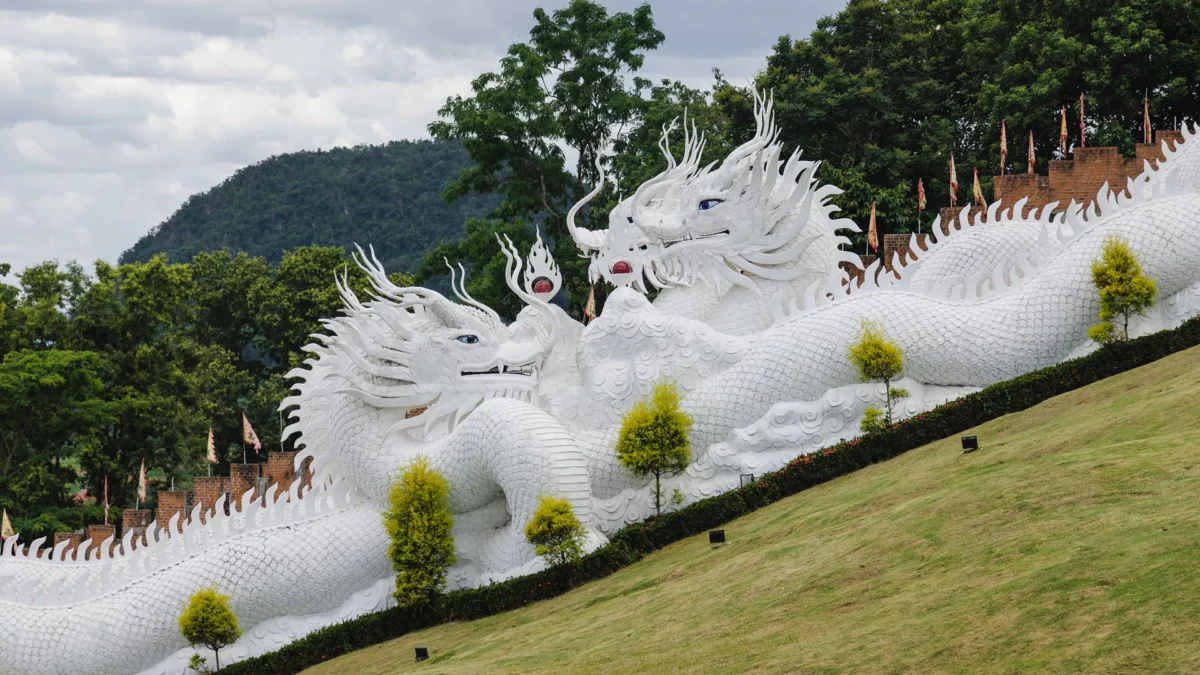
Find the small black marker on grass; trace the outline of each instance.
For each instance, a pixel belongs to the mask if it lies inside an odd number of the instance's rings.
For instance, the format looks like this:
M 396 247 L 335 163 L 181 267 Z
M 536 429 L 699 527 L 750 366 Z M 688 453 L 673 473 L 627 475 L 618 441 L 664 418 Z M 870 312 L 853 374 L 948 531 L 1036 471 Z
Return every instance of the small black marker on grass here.
M 421 662 L 429 658 L 428 649 L 425 647 L 415 647 L 415 656 L 416 662 Z
M 961 439 L 963 451 L 965 453 L 974 452 L 972 451 L 978 450 L 978 442 L 976 436 L 963 436 Z
M 709 530 L 709 542 L 714 550 L 726 543 L 724 530 L 723 529 Z

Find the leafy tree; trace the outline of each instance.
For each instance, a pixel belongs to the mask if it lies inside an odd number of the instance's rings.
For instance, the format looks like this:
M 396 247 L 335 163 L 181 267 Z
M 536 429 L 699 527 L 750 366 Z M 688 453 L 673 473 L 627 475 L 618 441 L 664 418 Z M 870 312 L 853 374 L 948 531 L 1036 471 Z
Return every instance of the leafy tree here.
M 60 350 L 22 350 L 6 354 L 0 365 L 0 487 L 7 486 L 3 491 L 11 494 L 22 515 L 29 515 L 31 509 L 63 505 L 63 487 L 73 474 L 69 471 L 63 474 L 63 460 L 80 448 L 90 446 L 112 420 L 111 407 L 103 400 L 105 364 L 97 353 Z
M 443 588 L 449 567 L 456 561 L 452 531 L 453 522 L 448 502 L 449 490 L 446 480 L 432 467 L 424 456 L 417 456 L 393 483 L 389 496 L 389 507 L 382 519 L 391 540 L 388 554 L 397 573 L 395 597 L 401 607 L 420 608 L 430 605 Z
M 637 401 L 623 419 L 616 448 L 617 456 L 622 465 L 639 475 L 653 474 L 655 481 L 655 499 L 656 515 L 661 515 L 662 490 L 661 478 L 685 471 L 691 460 L 690 432 L 693 419 L 680 409 L 680 394 L 674 383 L 662 382 L 655 386 L 648 400 Z
M 582 556 L 585 533 L 584 527 L 576 516 L 570 503 L 566 499 L 543 494 L 533 518 L 525 526 L 525 535 L 528 542 L 535 545 L 537 555 L 544 556 L 551 566 L 576 562 Z
M 1024 170 L 1026 133 L 1033 131 L 1040 172 L 1058 155 L 1058 110 L 1068 106 L 1070 145 L 1078 146 L 1078 104 L 1081 92 L 1086 94 L 1090 146 L 1113 142 L 1129 153 L 1140 134 L 1143 94 L 1149 94 L 1152 121 L 1157 128 L 1173 128 L 1175 119 L 1200 118 L 1200 15 L 1189 0 L 1013 0 L 999 3 L 974 0 L 854 0 L 833 16 L 822 18 L 808 38 L 781 37 L 753 84 L 774 95 L 785 148 L 801 147 L 809 158 L 822 160 L 821 180 L 839 185 L 846 192 L 834 199 L 845 215 L 865 224 L 873 201 L 878 203 L 879 226 L 886 232 L 916 231 L 917 178 L 923 179 L 930 207 L 948 206 L 948 157 L 953 150 L 961 179 L 977 165 L 985 193 L 990 190 L 991 176 L 998 173 L 1000 120 L 1007 121 L 1009 172 Z M 754 129 L 748 90 L 719 83 L 715 97 L 730 119 L 737 139 Z M 971 201 L 960 187 L 959 204 Z
M 849 348 L 849 360 L 859 370 L 861 382 L 880 380 L 885 384 L 886 400 L 886 409 L 884 413 L 884 427 L 891 426 L 893 403 L 908 396 L 908 392 L 901 388 L 893 388 L 890 383 L 903 375 L 903 352 L 893 343 L 888 341 L 882 327 L 864 319 L 858 341 Z M 868 408 L 862 427 L 864 431 L 878 430 L 879 411 Z
M 460 173 L 443 194 L 450 202 L 472 193 L 497 193 L 503 201 L 488 217 L 509 224 L 540 223 L 566 279 L 570 309 L 579 315 L 587 298 L 587 262 L 579 258 L 564 219 L 570 206 L 590 190 L 597 180 L 596 156 L 613 136 L 620 138 L 634 125 L 646 104 L 640 94 L 650 83 L 637 77 L 629 86 L 625 76 L 641 68 L 646 50 L 655 49 L 665 38 L 655 26 L 649 5 L 610 15 L 604 7 L 588 0 L 573 0 L 566 8 L 549 13 L 537 8 L 528 42 L 511 45 L 498 73 L 485 73 L 472 82 L 472 97 L 451 96 L 438 113 L 443 119 L 428 125 L 434 139 L 462 141 L 475 164 Z M 503 300 L 491 275 L 475 274 L 468 283 L 469 293 L 493 307 Z M 503 269 L 503 258 L 495 246 L 472 248 L 471 254 L 491 256 L 465 260 L 476 268 Z M 423 273 L 439 269 L 441 259 L 428 256 Z M 574 166 L 568 167 L 562 144 L 578 154 Z M 578 216 L 584 227 L 593 221 L 588 211 Z
M 1141 266 L 1128 243 L 1114 236 L 1109 236 L 1104 242 L 1101 259 L 1092 263 L 1092 280 L 1100 295 L 1100 323 L 1089 329 L 1089 337 L 1097 342 L 1103 343 L 1128 340 L 1129 336 L 1128 328 L 1130 318 L 1136 315 L 1141 316 L 1154 305 L 1157 294 L 1156 282 L 1142 274 Z M 1115 319 L 1119 322 L 1119 326 L 1113 324 Z
M 219 654 L 220 649 L 233 643 L 242 635 L 237 617 L 229 606 L 229 596 L 221 594 L 214 588 L 198 590 L 190 599 L 179 620 L 181 635 L 193 646 L 202 645 L 214 651 L 216 669 L 220 671 Z

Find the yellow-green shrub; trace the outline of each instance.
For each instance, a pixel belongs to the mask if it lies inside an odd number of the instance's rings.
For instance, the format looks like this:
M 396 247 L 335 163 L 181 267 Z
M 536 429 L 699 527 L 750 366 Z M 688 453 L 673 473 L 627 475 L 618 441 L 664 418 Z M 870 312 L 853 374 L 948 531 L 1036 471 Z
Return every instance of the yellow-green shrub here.
M 884 416 L 884 426 L 891 426 L 893 403 L 909 395 L 905 389 L 892 389 L 891 381 L 903 376 L 903 352 L 893 343 L 888 341 L 882 327 L 868 320 L 863 320 L 859 340 L 849 348 L 849 359 L 859 371 L 861 382 L 880 380 L 885 384 L 886 398 L 886 408 Z M 871 425 L 878 425 L 877 414 L 871 421 Z M 867 424 L 867 417 L 862 423 Z
M 1144 315 L 1145 311 L 1154 305 L 1157 292 L 1156 282 L 1142 275 L 1140 265 L 1127 242 L 1111 234 L 1104 242 L 1101 259 L 1092 263 L 1092 280 L 1100 295 L 1100 323 L 1089 329 L 1088 336 L 1097 342 L 1104 343 L 1129 340 L 1128 327 L 1130 318 L 1135 315 Z M 1114 318 L 1120 321 L 1119 327 L 1113 323 Z
M 241 635 L 238 619 L 229 606 L 229 596 L 221 594 L 214 588 L 207 588 L 196 592 L 190 599 L 179 620 L 181 635 L 192 645 L 202 645 L 214 651 L 216 669 L 220 670 L 219 653 L 220 649 L 236 641 Z
M 639 475 L 653 474 L 655 481 L 655 500 L 656 514 L 661 515 L 661 478 L 684 471 L 691 461 L 690 431 L 692 424 L 692 418 L 680 410 L 680 395 L 674 383 L 663 382 L 656 385 L 649 400 L 638 401 L 623 419 L 616 450 L 619 461 L 627 468 Z
M 400 606 L 411 608 L 428 606 L 442 591 L 449 567 L 456 561 L 452 531 L 453 521 L 448 503 L 449 489 L 446 480 L 430 466 L 425 456 L 417 456 L 394 482 L 389 495 L 389 507 L 383 516 L 384 526 L 391 540 L 388 554 L 397 573 L 395 597 Z
M 548 563 L 552 566 L 578 561 L 583 551 L 584 527 L 576 516 L 570 503 L 565 499 L 543 494 L 533 517 L 525 526 L 525 535 L 528 542 L 535 545 L 537 555 L 545 557 Z

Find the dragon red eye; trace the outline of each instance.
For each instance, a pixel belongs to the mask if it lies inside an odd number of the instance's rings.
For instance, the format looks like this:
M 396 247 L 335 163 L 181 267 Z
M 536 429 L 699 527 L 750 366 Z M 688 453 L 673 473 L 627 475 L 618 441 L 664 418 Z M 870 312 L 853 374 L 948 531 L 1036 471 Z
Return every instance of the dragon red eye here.
M 552 292 L 553 286 L 547 279 L 538 279 L 533 286 L 533 291 L 538 294 L 543 294 Z
M 632 273 L 632 268 L 629 262 L 622 260 L 617 260 L 611 267 L 611 272 L 614 274 L 628 274 Z

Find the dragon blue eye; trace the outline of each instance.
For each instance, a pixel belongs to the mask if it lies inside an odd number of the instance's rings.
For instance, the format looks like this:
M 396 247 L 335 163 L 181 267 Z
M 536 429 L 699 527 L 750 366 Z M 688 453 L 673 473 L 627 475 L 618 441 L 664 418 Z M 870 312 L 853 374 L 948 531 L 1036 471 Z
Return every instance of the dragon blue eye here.
M 475 344 L 479 342 L 478 337 L 474 335 L 463 335 L 456 338 L 459 342 L 466 344 Z
M 707 199 L 699 202 L 698 208 L 702 211 L 711 209 L 720 204 L 725 200 L 717 199 Z

